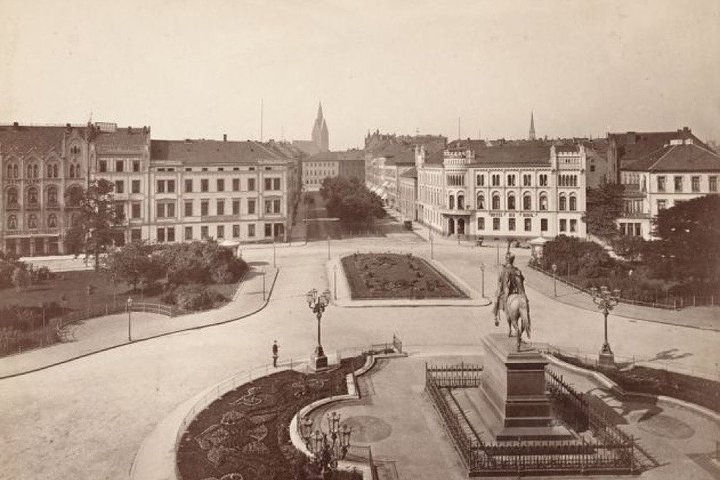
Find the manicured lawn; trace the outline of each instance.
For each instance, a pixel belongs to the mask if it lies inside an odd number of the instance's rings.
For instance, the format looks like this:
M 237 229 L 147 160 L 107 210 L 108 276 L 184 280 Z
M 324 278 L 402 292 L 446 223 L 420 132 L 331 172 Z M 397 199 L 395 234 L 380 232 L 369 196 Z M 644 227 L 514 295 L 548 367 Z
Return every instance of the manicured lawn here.
M 410 255 L 392 254 L 354 254 L 342 258 L 342 265 L 350 286 L 352 299 L 430 298 L 468 298 L 465 294 L 432 266 L 422 258 Z
M 290 442 L 289 425 L 292 418 L 302 407 L 324 397 L 347 393 L 345 375 L 359 368 L 365 361 L 364 355 L 343 360 L 339 368 L 324 373 L 305 375 L 295 371 L 285 371 L 258 379 L 226 394 L 200 413 L 190 424 L 180 443 L 177 456 L 178 469 L 183 479 L 195 479 L 220 478 L 251 480 L 257 479 L 292 480 L 298 478 L 297 474 L 302 455 Z M 363 477 L 347 473 L 330 477 L 334 479 L 356 480 Z M 324 421 L 323 428 L 327 429 Z

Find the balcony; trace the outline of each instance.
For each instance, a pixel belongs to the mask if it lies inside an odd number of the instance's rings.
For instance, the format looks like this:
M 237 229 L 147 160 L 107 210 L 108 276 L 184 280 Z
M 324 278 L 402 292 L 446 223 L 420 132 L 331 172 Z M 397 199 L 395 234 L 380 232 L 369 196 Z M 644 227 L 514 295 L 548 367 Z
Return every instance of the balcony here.
M 651 217 L 650 213 L 638 212 L 621 212 L 619 216 L 620 218 L 629 219 L 650 219 Z

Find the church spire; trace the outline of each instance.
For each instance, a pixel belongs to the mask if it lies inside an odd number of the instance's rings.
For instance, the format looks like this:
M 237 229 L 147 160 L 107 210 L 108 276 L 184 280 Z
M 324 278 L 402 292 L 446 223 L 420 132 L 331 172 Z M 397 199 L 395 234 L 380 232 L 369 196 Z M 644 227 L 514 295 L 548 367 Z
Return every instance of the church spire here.
M 536 140 L 536 136 L 534 122 L 534 115 L 532 109 L 531 111 L 531 115 L 530 124 L 529 135 L 528 139 L 531 140 Z
M 319 103 L 317 116 L 317 120 L 315 121 L 321 122 L 323 119 L 322 105 L 320 101 Z

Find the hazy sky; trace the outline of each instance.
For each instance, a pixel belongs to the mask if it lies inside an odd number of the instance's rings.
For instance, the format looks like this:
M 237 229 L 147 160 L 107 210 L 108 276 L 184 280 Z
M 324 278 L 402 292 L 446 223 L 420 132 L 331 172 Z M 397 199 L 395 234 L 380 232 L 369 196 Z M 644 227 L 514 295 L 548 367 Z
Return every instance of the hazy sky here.
M 357 1 L 204 1 L 0 0 L 0 123 L 83 123 L 89 119 L 136 126 L 151 125 L 154 138 L 221 138 L 224 132 L 232 139 L 260 138 L 260 98 L 264 98 L 264 138 L 309 139 L 318 100 L 322 100 L 333 149 L 362 145 L 365 132 L 377 129 L 390 133 L 441 133 L 455 139 L 460 116 L 463 137 L 518 138 L 527 136 L 531 108 L 534 112 L 538 136 L 604 135 L 606 131 L 673 129 L 688 125 L 703 139 L 720 137 L 720 0 L 590 1 Z

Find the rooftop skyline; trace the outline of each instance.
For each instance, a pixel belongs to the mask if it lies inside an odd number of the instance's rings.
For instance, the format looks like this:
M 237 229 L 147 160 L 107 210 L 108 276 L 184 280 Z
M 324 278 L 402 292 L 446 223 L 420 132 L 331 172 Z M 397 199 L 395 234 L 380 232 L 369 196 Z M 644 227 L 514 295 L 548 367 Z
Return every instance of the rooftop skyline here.
M 260 102 L 264 104 L 264 139 L 309 140 L 320 100 L 328 127 L 331 150 L 361 146 L 368 130 L 402 134 L 431 133 L 457 138 L 459 117 L 461 138 L 527 138 L 532 110 L 537 137 L 604 136 L 605 132 L 671 130 L 688 125 L 700 139 L 720 139 L 720 6 L 715 1 L 587 1 L 410 3 L 354 2 L 196 2 L 132 1 L 117 3 L 0 0 L 6 21 L 0 35 L 0 123 L 81 123 L 89 120 L 115 122 L 120 126 L 152 125 L 153 139 L 203 138 L 240 140 L 260 138 Z

